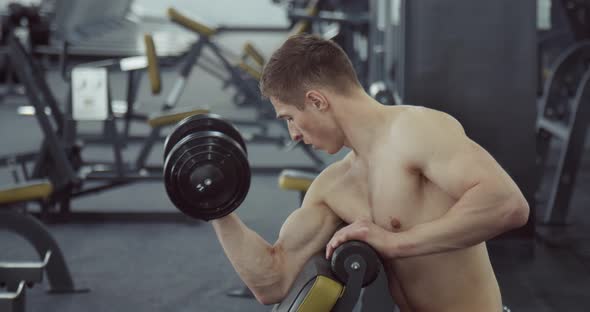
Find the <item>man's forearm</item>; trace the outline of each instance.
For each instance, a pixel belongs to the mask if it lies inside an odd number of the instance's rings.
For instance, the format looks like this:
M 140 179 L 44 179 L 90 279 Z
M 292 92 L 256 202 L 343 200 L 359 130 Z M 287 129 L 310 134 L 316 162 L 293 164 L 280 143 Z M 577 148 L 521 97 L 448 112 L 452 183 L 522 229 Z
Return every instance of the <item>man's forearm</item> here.
M 391 257 L 396 258 L 423 255 L 465 248 L 485 241 L 513 228 L 520 226 L 525 222 L 528 215 L 528 205 L 520 194 L 501 196 L 490 194 L 485 189 L 485 185 L 479 185 L 469 190 L 442 218 L 433 221 L 417 225 L 404 232 L 390 233 L 388 241 L 390 245 Z
M 235 269 L 242 279 L 255 294 L 262 293 L 267 296 L 280 289 L 277 286 L 281 281 L 280 271 L 273 247 L 256 233 L 247 227 L 238 217 L 235 212 L 225 217 L 212 221 L 212 223 L 218 238 L 227 256 Z

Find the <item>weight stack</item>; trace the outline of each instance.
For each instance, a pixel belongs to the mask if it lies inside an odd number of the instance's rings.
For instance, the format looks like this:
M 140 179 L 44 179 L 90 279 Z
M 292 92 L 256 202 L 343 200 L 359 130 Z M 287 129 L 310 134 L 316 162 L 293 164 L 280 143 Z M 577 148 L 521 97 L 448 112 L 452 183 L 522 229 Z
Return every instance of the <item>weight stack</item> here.
M 510 0 L 478 1 L 465 0 L 392 0 L 391 21 L 386 30 L 385 74 L 390 84 L 394 85 L 404 104 L 419 105 L 447 112 L 457 118 L 463 125 L 469 137 L 488 150 L 517 183 L 527 199 L 531 208 L 531 216 L 528 224 L 524 227 L 503 235 L 502 238 L 532 238 L 534 234 L 535 207 L 534 190 L 539 174 L 535 164 L 536 82 L 536 0 Z

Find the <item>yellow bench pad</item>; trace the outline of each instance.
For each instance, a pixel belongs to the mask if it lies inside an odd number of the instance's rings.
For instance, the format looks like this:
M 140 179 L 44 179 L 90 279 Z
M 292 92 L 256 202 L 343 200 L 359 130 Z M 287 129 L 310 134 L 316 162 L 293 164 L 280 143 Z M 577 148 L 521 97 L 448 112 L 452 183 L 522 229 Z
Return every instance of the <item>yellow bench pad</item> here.
M 208 109 L 194 109 L 196 110 L 182 111 L 169 111 L 161 113 L 156 114 L 149 118 L 147 122 L 150 126 L 150 127 L 155 128 L 169 125 L 173 125 L 185 118 L 193 115 L 210 113 Z
M 239 67 L 255 79 L 259 81 L 261 78 L 262 73 L 258 70 L 249 65 L 242 61 L 239 65 Z
M 148 63 L 147 71 L 148 71 L 149 78 L 152 94 L 159 94 L 161 90 L 161 75 L 155 45 L 151 34 L 144 34 L 144 42 L 146 50 L 146 54 Z
M 312 173 L 302 171 L 292 170 L 283 170 L 280 175 L 278 184 L 280 188 L 286 190 L 292 190 L 306 192 L 309 188 L 313 181 L 317 175 Z
M 255 61 L 258 65 L 262 67 L 265 63 L 265 59 L 264 58 L 257 48 L 254 47 L 252 43 L 248 42 L 244 45 L 243 49 L 244 53 Z
M 6 204 L 27 201 L 44 199 L 50 196 L 53 191 L 53 187 L 51 183 L 47 180 L 40 180 L 31 182 L 20 184 L 11 185 L 0 189 L 0 204 Z
M 311 288 L 307 293 L 300 304 L 295 311 L 302 312 L 331 311 L 342 294 L 344 289 L 343 285 L 334 280 L 324 276 L 318 275 L 315 279 Z
M 174 22 L 191 30 L 196 32 L 201 35 L 208 37 L 213 35 L 218 31 L 214 28 L 206 25 L 190 18 L 185 15 L 181 14 L 180 12 L 173 8 L 169 8 L 167 12 L 169 18 Z

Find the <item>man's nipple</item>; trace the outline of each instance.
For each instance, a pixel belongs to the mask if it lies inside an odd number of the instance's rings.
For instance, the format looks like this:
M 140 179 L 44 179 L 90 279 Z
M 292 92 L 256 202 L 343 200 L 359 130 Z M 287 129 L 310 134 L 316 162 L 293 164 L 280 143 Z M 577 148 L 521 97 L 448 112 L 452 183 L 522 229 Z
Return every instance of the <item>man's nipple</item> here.
M 390 224 L 394 232 L 402 230 L 401 229 L 402 225 L 399 219 L 394 217 L 390 217 Z

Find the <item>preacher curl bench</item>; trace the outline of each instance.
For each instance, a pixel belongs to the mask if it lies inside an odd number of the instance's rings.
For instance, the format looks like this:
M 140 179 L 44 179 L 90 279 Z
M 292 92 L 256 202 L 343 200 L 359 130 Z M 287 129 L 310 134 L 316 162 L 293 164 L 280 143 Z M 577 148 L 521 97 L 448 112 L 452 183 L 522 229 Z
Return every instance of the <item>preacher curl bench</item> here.
M 249 190 L 251 173 L 247 157 L 246 145 L 238 130 L 231 124 L 219 116 L 210 114 L 203 114 L 189 117 L 180 122 L 168 137 L 164 145 L 164 181 L 167 194 L 176 207 L 188 216 L 206 221 L 224 217 L 236 209 L 241 204 Z M 281 303 L 275 306 L 274 311 L 352 311 L 357 303 L 362 288 L 374 282 L 379 274 L 381 266 L 376 252 L 368 244 L 358 241 L 350 241 L 336 249 L 330 262 L 324 259 L 321 253 L 314 256 L 308 261 L 298 276 L 290 291 Z M 279 180 L 281 187 L 305 192 L 315 177 L 311 174 L 300 173 L 293 171 L 284 171 Z
M 289 292 L 282 302 L 273 308 L 273 312 L 304 312 L 331 311 L 335 312 L 346 311 L 353 311 L 359 300 L 362 289 L 375 281 L 379 273 L 381 266 L 377 253 L 366 243 L 358 241 L 350 241 L 337 248 L 330 262 L 325 259 L 322 253 L 317 254 L 308 261 L 292 286 Z

